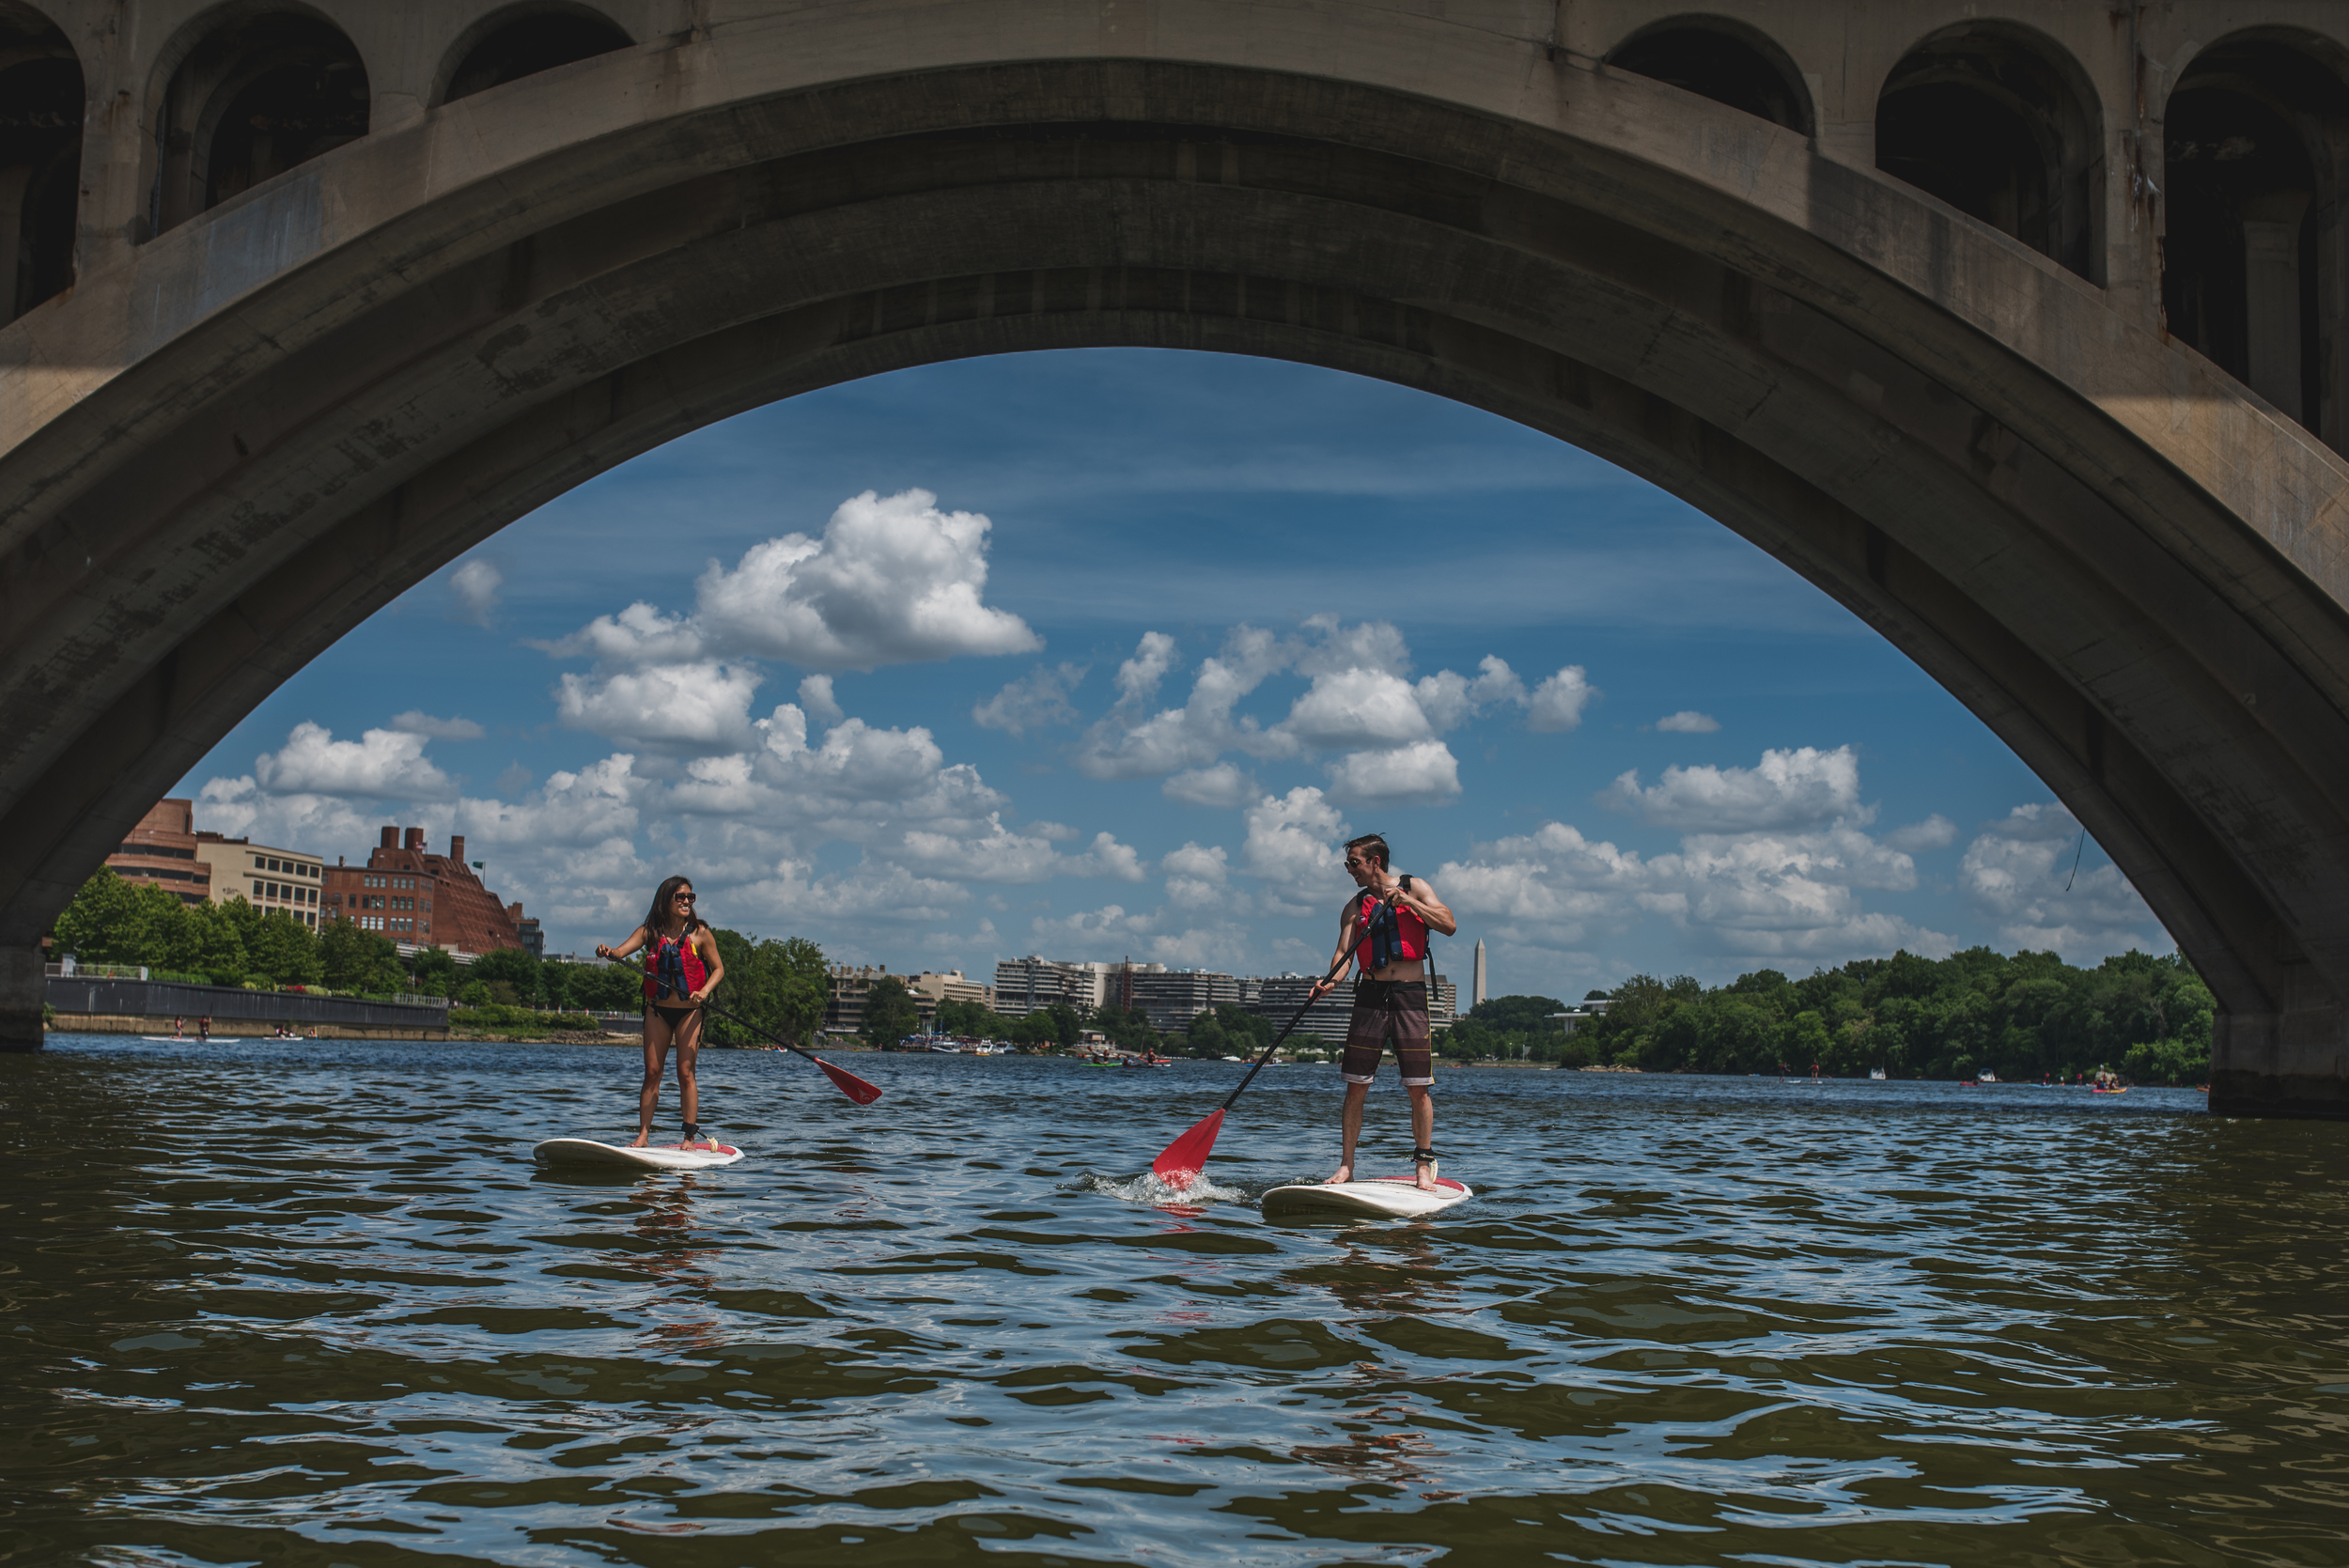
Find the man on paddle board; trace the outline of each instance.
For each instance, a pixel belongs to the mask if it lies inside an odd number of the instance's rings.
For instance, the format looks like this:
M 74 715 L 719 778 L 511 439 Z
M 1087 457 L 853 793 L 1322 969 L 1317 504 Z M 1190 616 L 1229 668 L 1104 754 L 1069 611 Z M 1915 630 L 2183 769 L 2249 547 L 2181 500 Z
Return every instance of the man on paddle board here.
M 723 977 L 723 964 L 712 930 L 695 915 L 695 895 L 688 878 L 676 875 L 661 883 L 645 922 L 616 948 L 599 943 L 594 952 L 600 958 L 624 959 L 641 949 L 645 951 L 644 1078 L 640 1094 L 639 1129 L 630 1147 L 647 1147 L 664 1062 L 673 1044 L 676 1048 L 684 1136 L 679 1148 L 718 1149 L 718 1140 L 703 1135 L 699 1126 L 695 1065 L 703 1027 L 703 1006 Z
M 1315 1001 L 1332 987 L 1349 953 L 1360 971 L 1341 1069 L 1346 1087 L 1342 1112 L 1342 1161 L 1328 1184 L 1352 1181 L 1364 1104 L 1390 1034 L 1410 1104 L 1416 1186 L 1431 1191 L 1436 1188 L 1432 1097 L 1433 1071 L 1429 1022 L 1428 932 L 1455 935 L 1457 921 L 1424 879 L 1391 873 L 1389 848 L 1381 836 L 1370 833 L 1346 844 L 1345 866 L 1360 889 L 1342 913 L 1340 940 L 1330 964 L 1331 974 L 1316 984 L 1312 994 Z

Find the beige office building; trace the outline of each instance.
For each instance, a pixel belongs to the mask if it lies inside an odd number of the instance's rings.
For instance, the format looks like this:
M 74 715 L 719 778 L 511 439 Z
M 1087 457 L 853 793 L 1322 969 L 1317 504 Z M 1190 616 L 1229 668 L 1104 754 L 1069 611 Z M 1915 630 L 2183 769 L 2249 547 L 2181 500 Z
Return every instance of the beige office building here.
M 319 923 L 325 873 L 322 857 L 200 831 L 194 835 L 195 858 L 210 868 L 210 900 L 220 904 L 239 895 L 265 912 L 283 911 L 315 929 Z

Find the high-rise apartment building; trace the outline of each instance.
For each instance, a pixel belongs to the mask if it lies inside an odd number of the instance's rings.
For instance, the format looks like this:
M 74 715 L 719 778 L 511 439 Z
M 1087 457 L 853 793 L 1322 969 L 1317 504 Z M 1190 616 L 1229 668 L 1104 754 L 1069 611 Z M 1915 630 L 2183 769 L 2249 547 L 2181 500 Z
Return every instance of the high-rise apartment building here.
M 1061 1002 L 1081 1009 L 1100 1005 L 1106 1000 L 1104 979 L 1114 965 L 1058 962 L 1030 955 L 1021 958 L 1000 960 L 995 973 L 994 1009 L 1004 1017 L 1019 1017 Z
M 1346 1037 L 1354 998 L 1354 977 L 1349 973 L 1310 1008 L 1291 1037 L 1342 1043 Z M 1303 1002 L 1315 981 L 1311 977 L 1291 974 L 1257 980 L 1254 999 L 1244 1003 L 1248 1010 L 1272 1022 L 1276 1028 L 1283 1026 Z M 1446 977 L 1438 973 L 1431 987 L 1428 1001 L 1431 1030 L 1448 1029 L 1456 1022 L 1456 986 Z
M 1113 985 L 1122 979 L 1134 997 L 1131 1005 L 1141 1008 L 1153 1028 L 1167 1032 L 1185 1032 L 1193 1018 L 1221 1005 L 1239 1005 L 1242 996 L 1240 982 L 1230 974 L 1202 970 L 1172 970 L 1154 965 L 1144 969 L 1139 966 L 1111 977 Z

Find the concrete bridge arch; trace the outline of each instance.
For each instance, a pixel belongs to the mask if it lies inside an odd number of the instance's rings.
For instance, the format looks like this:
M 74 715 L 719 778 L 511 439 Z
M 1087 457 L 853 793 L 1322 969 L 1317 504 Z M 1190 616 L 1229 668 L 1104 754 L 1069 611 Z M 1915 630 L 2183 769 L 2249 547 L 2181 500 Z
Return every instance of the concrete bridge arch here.
M 1874 167 L 1875 90 L 1828 82 L 1822 39 L 1771 28 L 1817 105 L 1811 136 L 1601 58 L 1658 7 L 1570 8 L 1579 35 L 1554 7 L 1003 0 L 599 8 L 635 43 L 427 107 L 452 40 L 492 8 L 450 3 L 400 35 L 378 8 L 304 7 L 344 25 L 370 80 L 367 130 L 149 236 L 136 220 L 162 147 L 147 127 L 88 119 L 76 282 L 0 334 L 0 1033 L 37 1038 L 39 936 L 122 831 L 266 693 L 381 605 L 512 519 L 636 452 L 742 409 L 843 380 L 951 356 L 1128 343 L 1274 355 L 1375 375 L 1478 405 L 1598 452 L 1700 505 L 1835 595 L 1965 700 L 2079 814 L 2147 897 L 2221 999 L 2217 1102 L 2249 1110 L 2349 1110 L 2349 559 L 2341 551 L 2349 464 L 2209 358 L 2162 334 L 2155 214 L 2137 187 L 2151 120 L 2103 114 L 2091 277 Z M 2054 4 L 2015 9 L 2072 53 L 2106 104 L 2128 102 L 2134 69 L 2170 54 Z M 1868 7 L 1828 18 L 1875 83 L 1965 8 L 1917 5 L 1881 39 Z M 94 104 L 140 74 L 148 7 L 126 44 L 93 43 Z M 194 8 L 153 6 L 159 38 Z M 1727 8 L 1758 28 L 1783 8 Z

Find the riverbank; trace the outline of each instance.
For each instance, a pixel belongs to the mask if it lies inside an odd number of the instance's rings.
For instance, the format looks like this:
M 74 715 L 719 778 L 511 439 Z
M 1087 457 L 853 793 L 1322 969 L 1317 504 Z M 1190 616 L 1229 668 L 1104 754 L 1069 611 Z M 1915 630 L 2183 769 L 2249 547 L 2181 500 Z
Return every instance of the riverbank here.
M 195 1018 L 206 1015 L 193 1014 L 172 1016 L 105 1014 L 98 1015 L 60 1015 L 45 1023 L 45 1032 L 54 1035 L 90 1034 L 155 1037 L 173 1035 L 177 1025 L 179 1034 L 192 1042 L 196 1039 Z M 428 1042 L 443 1042 L 457 1037 L 444 1029 L 319 1022 L 302 1024 L 298 1038 Z M 212 1016 L 212 1035 L 217 1038 L 272 1038 L 274 1023 L 269 1020 Z

